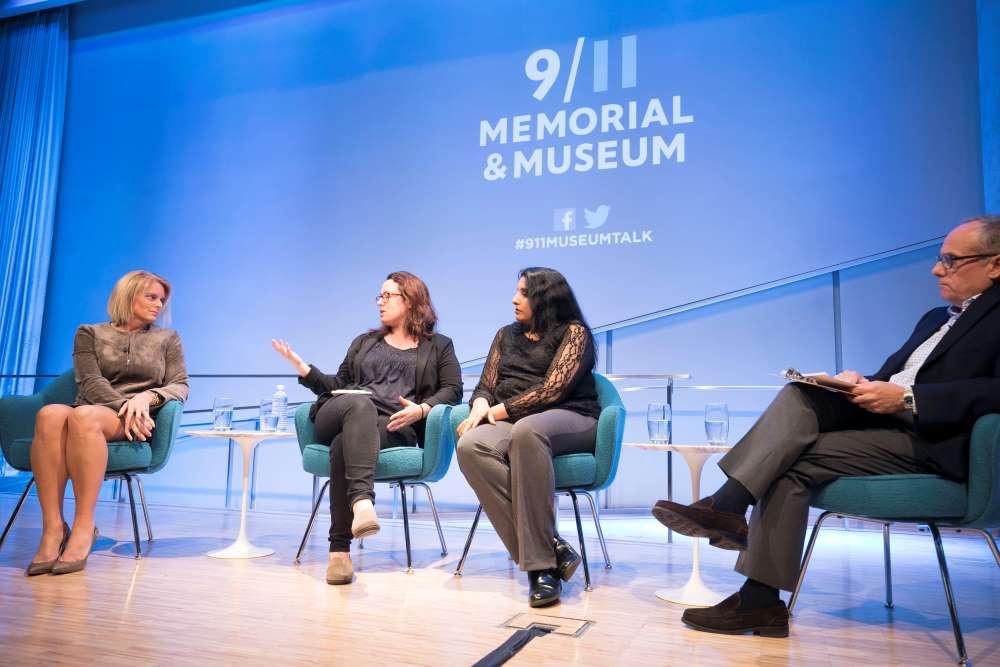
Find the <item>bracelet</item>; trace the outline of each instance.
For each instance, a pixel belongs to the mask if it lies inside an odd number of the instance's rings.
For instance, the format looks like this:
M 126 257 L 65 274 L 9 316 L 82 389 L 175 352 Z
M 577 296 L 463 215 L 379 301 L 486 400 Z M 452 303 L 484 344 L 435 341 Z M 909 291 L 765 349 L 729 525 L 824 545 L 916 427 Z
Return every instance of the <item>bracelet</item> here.
M 156 407 L 161 405 L 164 401 L 163 397 L 159 394 L 151 391 L 149 392 L 152 396 L 149 403 L 150 407 Z
M 420 404 L 421 412 L 421 419 L 424 419 L 429 411 L 429 410 L 425 411 L 425 408 L 423 403 Z

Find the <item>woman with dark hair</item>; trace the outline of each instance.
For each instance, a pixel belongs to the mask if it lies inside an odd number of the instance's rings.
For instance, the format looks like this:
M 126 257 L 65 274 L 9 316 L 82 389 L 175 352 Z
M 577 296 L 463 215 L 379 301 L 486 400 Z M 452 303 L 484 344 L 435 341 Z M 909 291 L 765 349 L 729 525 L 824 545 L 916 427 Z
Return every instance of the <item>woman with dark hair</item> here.
M 331 513 L 330 556 L 326 577 L 329 585 L 348 584 L 353 580 L 353 569 L 349 554 L 352 537 L 361 538 L 378 533 L 379 526 L 374 507 L 374 477 L 379 449 L 415 445 L 423 438 L 424 420 L 434 405 L 458 403 L 462 396 L 461 372 L 451 339 L 434 332 L 437 319 L 426 284 L 412 273 L 400 271 L 390 273 L 376 298 L 382 327 L 359 335 L 350 345 L 336 375 L 324 375 L 316 366 L 306 364 L 284 339 L 272 340 L 272 346 L 298 370 L 299 382 L 319 396 L 310 413 L 318 441 L 330 444 L 331 469 L 330 492 Z
M 553 457 L 576 452 L 594 452 L 599 408 L 592 371 L 595 363 L 594 340 L 570 286 L 561 274 L 549 268 L 529 268 L 521 271 L 513 301 L 515 322 L 500 329 L 493 340 L 481 377 L 471 399 L 470 416 L 458 426 L 458 463 L 513 560 L 529 575 L 529 602 L 532 607 L 548 606 L 559 601 L 561 581 L 569 581 L 580 561 L 579 555 L 557 533 L 553 503 L 554 485 Z

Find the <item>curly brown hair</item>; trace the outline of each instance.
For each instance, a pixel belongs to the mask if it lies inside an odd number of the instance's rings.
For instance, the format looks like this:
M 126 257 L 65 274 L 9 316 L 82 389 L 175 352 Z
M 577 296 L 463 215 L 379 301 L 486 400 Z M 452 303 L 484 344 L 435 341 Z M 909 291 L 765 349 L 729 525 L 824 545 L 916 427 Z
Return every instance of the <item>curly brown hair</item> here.
M 414 274 L 404 271 L 394 271 L 387 276 L 385 280 L 393 280 L 398 286 L 403 298 L 409 307 L 404 326 L 407 333 L 414 338 L 429 339 L 433 337 L 436 324 L 438 319 L 430 298 L 429 290 L 424 282 Z M 377 330 L 382 335 L 388 334 L 391 330 L 386 325 Z

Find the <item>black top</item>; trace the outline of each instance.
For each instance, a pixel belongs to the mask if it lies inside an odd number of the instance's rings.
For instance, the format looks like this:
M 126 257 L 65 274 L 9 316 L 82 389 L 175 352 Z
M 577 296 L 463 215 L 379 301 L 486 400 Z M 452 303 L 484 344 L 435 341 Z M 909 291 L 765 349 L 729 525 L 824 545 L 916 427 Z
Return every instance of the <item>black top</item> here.
M 432 407 L 439 404 L 457 404 L 462 398 L 461 370 L 450 338 L 435 333 L 430 339 L 420 339 L 416 354 L 413 399 L 415 403 L 425 403 Z M 299 378 L 299 382 L 319 396 L 310 411 L 310 418 L 314 419 L 316 412 L 331 396 L 331 390 L 357 387 L 362 375 L 362 368 L 365 358 L 382 336 L 376 330 L 357 336 L 349 347 L 336 375 L 326 375 L 312 364 L 308 375 Z M 424 421 L 413 424 L 422 443 Z
M 917 443 L 927 465 L 945 476 L 961 480 L 966 478 L 969 466 L 968 445 L 971 430 L 976 420 L 986 414 L 1000 412 L 1000 285 L 995 285 L 982 293 L 964 312 L 932 351 L 918 371 L 912 388 L 917 411 L 914 420 Z M 921 318 L 907 342 L 886 360 L 882 368 L 868 379 L 886 381 L 901 369 L 912 352 L 932 335 L 949 317 L 946 307 L 932 309 Z
M 382 339 L 376 342 L 362 360 L 360 378 L 356 388 L 370 390 L 372 394 L 371 398 L 380 414 L 390 415 L 404 408 L 398 399 L 401 396 L 413 401 L 415 389 L 417 348 L 402 350 L 391 346 Z
M 548 409 L 559 408 L 596 418 L 600 413 L 595 383 L 592 374 L 595 358 L 593 341 L 587 329 L 579 322 L 562 323 L 536 342 L 525 336 L 525 328 L 517 323 L 505 326 L 498 331 L 491 346 L 479 383 L 472 395 L 470 402 L 479 397 L 486 398 L 491 405 L 503 403 L 511 421 Z

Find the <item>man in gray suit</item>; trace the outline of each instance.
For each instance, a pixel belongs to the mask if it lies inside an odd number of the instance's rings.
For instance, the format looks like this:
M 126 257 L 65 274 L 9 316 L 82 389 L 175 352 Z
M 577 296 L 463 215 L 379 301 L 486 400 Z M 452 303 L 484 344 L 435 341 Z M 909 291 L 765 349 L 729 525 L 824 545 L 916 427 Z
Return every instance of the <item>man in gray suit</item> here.
M 869 379 L 851 370 L 836 376 L 855 385 L 850 396 L 796 383 L 785 387 L 749 431 L 719 463 L 729 479 L 715 493 L 688 506 L 660 500 L 651 511 L 660 522 L 684 535 L 708 538 L 713 546 L 741 551 L 735 569 L 748 578 L 739 591 L 712 608 L 685 610 L 681 620 L 693 629 L 730 634 L 752 633 L 780 637 L 788 635 L 788 612 L 778 590 L 792 590 L 797 580 L 812 491 L 838 477 L 930 472 L 962 481 L 967 474 L 969 434 L 977 417 L 1000 410 L 1000 284 L 1000 216 L 982 216 L 962 223 L 947 235 L 932 271 L 947 306 L 925 313 L 906 343 Z M 749 505 L 754 507 L 748 527 L 745 517 Z

